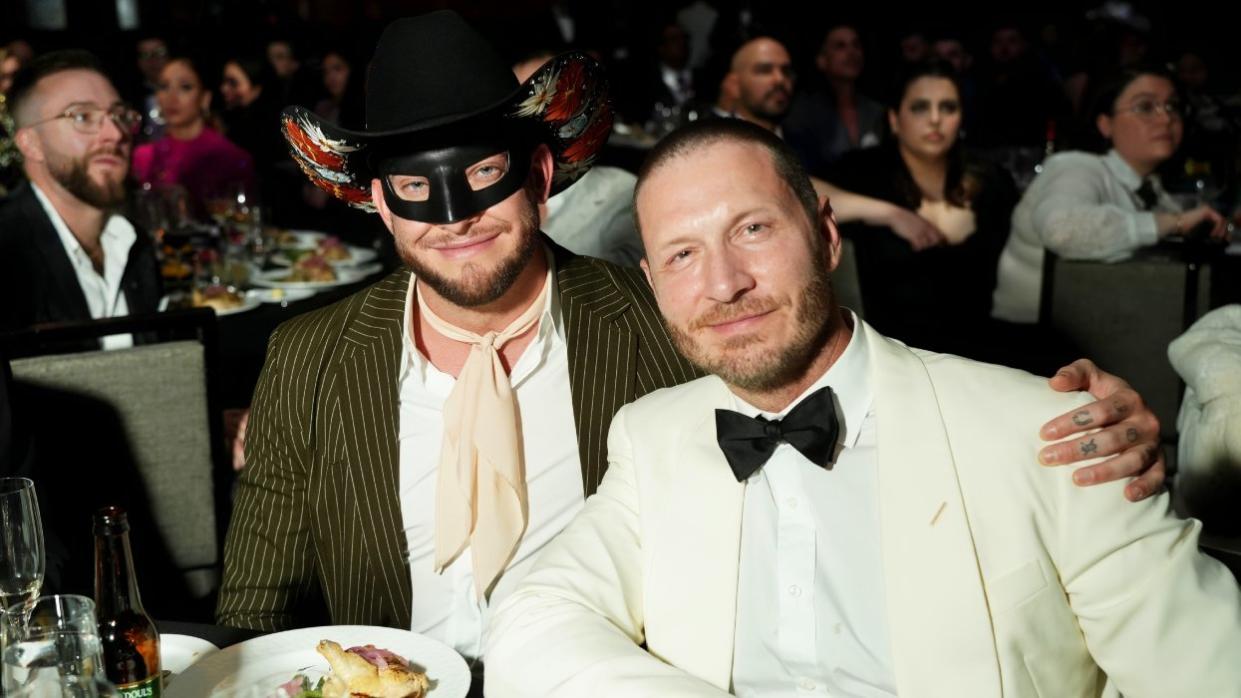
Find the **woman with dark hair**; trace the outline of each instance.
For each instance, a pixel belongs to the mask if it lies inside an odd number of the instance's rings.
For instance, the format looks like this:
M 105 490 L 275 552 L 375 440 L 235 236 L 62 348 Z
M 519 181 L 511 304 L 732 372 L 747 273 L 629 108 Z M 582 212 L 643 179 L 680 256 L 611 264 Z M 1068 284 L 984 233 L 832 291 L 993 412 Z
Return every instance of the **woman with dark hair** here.
M 212 94 L 201 79 L 202 73 L 190 58 L 178 57 L 169 60 L 160 74 L 156 97 L 165 121 L 165 135 L 157 141 L 139 146 L 134 150 L 132 171 L 141 184 L 157 187 L 182 187 L 188 196 L 193 213 L 200 216 L 205 212 L 207 199 L 239 187 L 251 192 L 254 184 L 254 164 L 251 155 L 223 136 L 217 128 L 210 107 Z
M 222 119 L 227 137 L 252 155 L 255 161 L 255 169 L 265 178 L 273 163 L 285 157 L 285 149 L 279 130 L 277 78 L 269 63 L 259 56 L 237 55 L 226 61 L 223 68 L 220 92 L 224 106 Z
M 1031 323 L 1038 321 L 1045 249 L 1067 259 L 1116 260 L 1171 235 L 1183 235 L 1201 226 L 1209 226 L 1211 236 L 1226 236 L 1224 217 L 1205 205 L 1186 211 L 1163 190 L 1156 169 L 1175 154 L 1183 136 L 1183 104 L 1173 78 L 1162 68 L 1130 68 L 1100 84 L 1087 115 L 1100 140 L 1098 153 L 1079 151 L 1061 152 L 1048 159 L 1012 214 L 1012 234 L 1000 258 L 994 304 L 995 317 L 1012 322 Z
M 354 63 L 349 53 L 342 49 L 333 48 L 325 52 L 320 63 L 323 90 L 326 96 L 315 105 L 315 113 L 334 122 L 348 126 L 364 127 L 364 98 L 360 79 L 353 72 Z
M 948 63 L 938 61 L 912 66 L 899 83 L 886 112 L 890 136 L 881 147 L 849 152 L 831 169 L 828 179 L 834 185 L 859 195 L 888 202 L 919 214 L 943 232 L 943 244 L 917 248 L 889 228 L 854 223 L 842 225 L 842 231 L 854 242 L 866 320 L 884 333 L 923 348 L 995 360 L 989 326 L 990 305 L 997 259 L 1007 237 L 1009 215 L 1017 196 L 1011 178 L 999 169 L 967 157 L 961 141 L 962 103 L 957 77 Z

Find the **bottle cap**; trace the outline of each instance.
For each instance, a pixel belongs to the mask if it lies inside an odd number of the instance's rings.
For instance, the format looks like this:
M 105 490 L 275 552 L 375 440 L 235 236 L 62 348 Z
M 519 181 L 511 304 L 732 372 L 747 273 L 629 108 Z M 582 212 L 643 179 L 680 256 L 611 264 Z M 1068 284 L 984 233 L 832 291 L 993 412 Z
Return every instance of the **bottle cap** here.
M 94 531 L 95 535 L 104 534 L 114 535 L 129 532 L 129 526 L 125 510 L 118 506 L 105 506 L 98 510 L 94 517 Z

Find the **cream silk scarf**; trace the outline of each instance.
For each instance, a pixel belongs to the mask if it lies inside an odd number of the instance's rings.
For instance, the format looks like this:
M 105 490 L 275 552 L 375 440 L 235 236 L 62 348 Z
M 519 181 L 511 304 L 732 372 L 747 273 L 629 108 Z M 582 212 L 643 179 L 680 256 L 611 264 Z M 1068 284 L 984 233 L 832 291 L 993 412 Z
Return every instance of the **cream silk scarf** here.
M 527 524 L 528 506 L 521 433 L 516 398 L 498 352 L 506 342 L 527 332 L 539 322 L 552 281 L 550 271 L 540 296 L 504 330 L 481 335 L 453 326 L 434 314 L 418 294 L 419 309 L 428 324 L 444 337 L 473 345 L 444 406 L 444 435 L 437 476 L 435 550 L 436 572 L 442 572 L 467 546 L 471 548 L 476 591 L 481 600 L 501 573 L 516 550 Z

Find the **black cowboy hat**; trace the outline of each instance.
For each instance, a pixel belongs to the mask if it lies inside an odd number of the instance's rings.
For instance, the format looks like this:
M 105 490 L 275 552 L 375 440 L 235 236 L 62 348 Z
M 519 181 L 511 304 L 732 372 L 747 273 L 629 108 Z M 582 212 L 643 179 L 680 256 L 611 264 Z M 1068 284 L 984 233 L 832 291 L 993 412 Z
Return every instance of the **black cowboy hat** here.
M 392 22 L 381 35 L 368 71 L 365 130 L 355 131 L 332 124 L 299 106 L 287 107 L 282 114 L 282 132 L 298 165 L 316 185 L 359 209 L 372 210 L 370 183 L 375 174 L 373 152 L 400 146 L 407 153 L 444 138 L 445 131 L 475 120 L 499 118 L 528 130 L 537 142 L 547 143 L 556 162 L 552 193 L 559 192 L 587 172 L 611 131 L 612 113 L 602 67 L 584 53 L 568 53 L 552 59 L 521 85 L 495 50 L 455 12 L 445 10 Z

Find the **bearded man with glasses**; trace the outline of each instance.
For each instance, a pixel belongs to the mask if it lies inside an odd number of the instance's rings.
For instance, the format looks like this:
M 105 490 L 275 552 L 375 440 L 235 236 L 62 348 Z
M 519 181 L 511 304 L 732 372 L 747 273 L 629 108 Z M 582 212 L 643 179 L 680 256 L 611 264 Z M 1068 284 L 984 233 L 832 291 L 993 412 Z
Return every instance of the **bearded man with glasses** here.
M 161 292 L 152 241 L 119 212 L 125 200 L 133 137 L 141 121 L 140 115 L 120 100 L 119 95 L 92 55 L 82 51 L 61 51 L 41 55 L 15 77 L 10 103 L 16 128 L 15 139 L 28 183 L 15 190 L 0 210 L 0 331 L 53 322 L 77 321 L 156 311 Z M 132 345 L 129 334 L 103 338 L 104 349 Z

